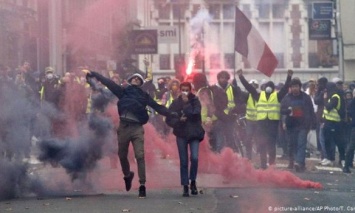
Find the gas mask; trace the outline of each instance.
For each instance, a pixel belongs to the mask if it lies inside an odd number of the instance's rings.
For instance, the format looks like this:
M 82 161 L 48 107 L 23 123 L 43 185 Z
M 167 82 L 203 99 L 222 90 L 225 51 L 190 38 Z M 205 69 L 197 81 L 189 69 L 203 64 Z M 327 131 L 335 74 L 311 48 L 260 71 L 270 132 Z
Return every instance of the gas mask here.
M 268 93 L 270 93 L 274 90 L 269 86 L 265 88 L 265 92 Z
M 49 80 L 53 79 L 54 76 L 53 73 L 48 73 L 47 75 L 46 73 L 46 78 Z

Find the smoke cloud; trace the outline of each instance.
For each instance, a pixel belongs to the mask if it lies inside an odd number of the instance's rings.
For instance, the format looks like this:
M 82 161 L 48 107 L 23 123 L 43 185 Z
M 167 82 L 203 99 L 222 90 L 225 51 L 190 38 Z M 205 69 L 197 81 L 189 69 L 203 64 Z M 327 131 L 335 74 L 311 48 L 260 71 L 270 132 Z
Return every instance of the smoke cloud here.
M 79 131 L 80 137 L 76 139 L 72 139 L 62 140 L 54 139 L 42 140 L 39 144 L 40 153 L 38 159 L 44 162 L 47 162 L 54 166 L 58 166 L 59 165 L 63 167 L 71 177 L 73 181 L 78 178 L 85 179 L 86 175 L 95 168 L 97 161 L 103 157 L 103 148 L 106 143 L 111 140 L 112 124 L 108 119 L 97 116 L 93 114 L 93 115 L 89 117 L 88 124 L 85 128 Z
M 98 108 L 106 109 L 101 113 L 95 113 L 86 118 L 85 112 L 87 95 L 84 90 L 74 86 L 69 88 L 64 95 L 63 107 L 61 111 L 48 104 L 44 104 L 40 107 L 35 96 L 30 96 L 24 91 L 0 85 L 0 200 L 30 195 L 41 196 L 59 194 L 64 191 L 72 192 L 78 185 L 102 192 L 116 188 L 120 191 L 124 189 L 121 172 L 115 168 L 106 168 L 108 158 L 113 164 L 117 163 L 117 142 L 114 130 L 118 124 L 117 108 L 115 104 L 99 98 L 93 105 Z M 200 145 L 200 153 L 199 176 L 214 174 L 222 178 L 215 181 L 205 182 L 207 186 L 225 186 L 225 184 L 238 185 L 242 184 L 281 187 L 312 188 L 318 188 L 323 187 L 318 183 L 302 180 L 291 173 L 286 171 L 281 171 L 271 168 L 264 171 L 255 169 L 250 162 L 234 153 L 229 149 L 225 149 L 221 154 L 217 155 L 210 151 L 207 137 Z M 145 145 L 148 182 L 149 187 L 155 188 L 179 186 L 179 160 L 175 138 L 172 134 L 162 139 L 151 124 L 146 124 L 145 129 Z M 100 15 L 106 15 L 110 14 L 119 1 L 109 0 L 105 1 L 98 1 L 89 7 L 84 16 L 78 18 L 78 23 L 82 23 L 87 27 L 105 26 L 100 21 Z M 69 29 L 68 41 L 73 51 L 90 45 L 90 41 L 84 39 L 80 29 Z M 201 33 L 202 25 L 209 22 L 211 18 L 205 9 L 191 20 L 191 28 L 195 36 Z M 190 54 L 190 59 L 194 60 L 197 53 L 203 49 L 199 43 Z M 132 170 L 136 170 L 136 163 L 133 156 L 134 151 L 130 150 L 129 158 Z M 27 163 L 31 157 L 38 158 L 43 164 L 36 166 Z M 198 42 L 197 37 L 191 37 L 191 41 Z M 100 43 L 94 47 L 106 46 Z M 34 136 L 38 137 L 39 141 L 35 140 Z M 85 19 L 91 21 L 81 22 Z M 134 179 L 136 186 L 138 181 Z

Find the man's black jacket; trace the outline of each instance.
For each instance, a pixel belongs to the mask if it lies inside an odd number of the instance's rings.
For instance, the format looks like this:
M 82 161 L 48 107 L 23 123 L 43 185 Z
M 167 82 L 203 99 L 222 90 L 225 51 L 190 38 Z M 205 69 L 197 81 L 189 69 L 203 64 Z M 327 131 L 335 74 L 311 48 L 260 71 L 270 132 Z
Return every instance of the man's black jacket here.
M 164 106 L 158 104 L 150 97 L 148 93 L 144 92 L 140 87 L 133 85 L 129 85 L 125 87 L 118 85 L 113 81 L 95 72 L 88 73 L 88 77 L 94 77 L 109 89 L 119 100 L 117 103 L 118 108 L 118 112 L 120 116 L 128 112 L 133 113 L 137 118 L 141 124 L 147 123 L 149 119 L 148 113 L 146 107 L 149 106 L 151 107 L 160 114 L 166 116 L 170 115 L 169 110 Z

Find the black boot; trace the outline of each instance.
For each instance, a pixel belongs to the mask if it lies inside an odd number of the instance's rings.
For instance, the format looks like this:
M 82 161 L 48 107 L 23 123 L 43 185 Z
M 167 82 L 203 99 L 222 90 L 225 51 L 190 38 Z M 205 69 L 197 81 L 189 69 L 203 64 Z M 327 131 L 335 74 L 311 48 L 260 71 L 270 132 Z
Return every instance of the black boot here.
M 189 192 L 188 185 L 184 185 L 183 188 L 183 197 L 189 197 Z
M 129 191 L 130 190 L 132 185 L 132 181 L 134 177 L 134 172 L 131 171 L 129 175 L 129 176 L 123 178 L 125 182 L 126 191 Z
M 192 196 L 193 195 L 197 195 L 198 193 L 196 185 L 196 181 L 191 181 L 190 187 L 191 191 Z
M 139 188 L 139 198 L 146 198 L 146 189 L 145 185 L 141 185 Z
M 351 173 L 351 172 L 348 166 L 344 166 L 346 167 L 342 167 L 344 168 L 342 169 L 344 173 Z

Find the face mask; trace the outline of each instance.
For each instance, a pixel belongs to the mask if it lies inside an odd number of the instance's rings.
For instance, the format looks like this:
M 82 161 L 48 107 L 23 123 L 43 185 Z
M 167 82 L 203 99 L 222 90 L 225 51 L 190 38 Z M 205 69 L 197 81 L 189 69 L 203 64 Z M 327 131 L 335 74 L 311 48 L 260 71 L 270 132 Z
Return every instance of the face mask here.
M 188 94 L 188 92 L 184 91 L 184 92 L 181 93 L 185 95 L 187 96 Z
M 53 79 L 54 75 L 51 73 L 50 73 L 46 75 L 46 78 L 50 80 Z
M 158 83 L 158 88 L 161 89 L 165 88 L 165 84 L 163 83 Z
M 273 91 L 271 87 L 266 87 L 265 92 L 267 93 L 271 93 Z

